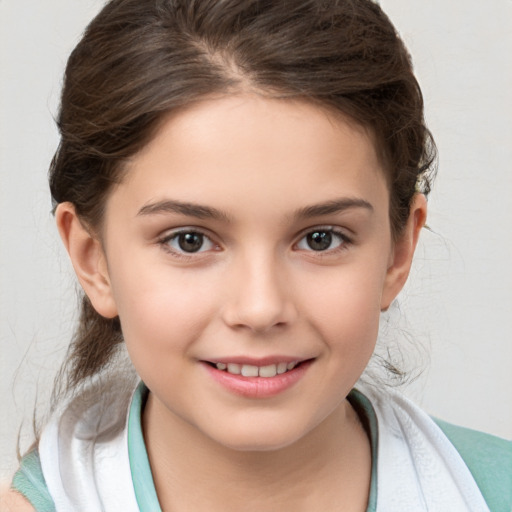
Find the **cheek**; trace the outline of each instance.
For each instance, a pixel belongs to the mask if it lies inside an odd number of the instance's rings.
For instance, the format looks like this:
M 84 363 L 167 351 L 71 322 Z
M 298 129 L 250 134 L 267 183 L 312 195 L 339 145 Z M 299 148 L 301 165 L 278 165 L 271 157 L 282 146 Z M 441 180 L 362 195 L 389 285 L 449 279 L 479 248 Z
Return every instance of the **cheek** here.
M 342 352 L 341 357 L 357 357 L 361 355 L 362 359 L 371 355 L 377 338 L 380 315 L 380 306 L 382 289 L 385 273 L 374 268 L 374 272 L 368 269 L 373 268 L 362 265 L 346 271 L 342 269 L 336 269 L 320 283 L 316 281 L 305 288 L 310 291 L 304 297 L 303 307 L 317 331 L 321 333 L 333 352 Z
M 116 267 L 117 273 L 112 280 L 114 295 L 127 348 L 134 363 L 153 364 L 161 358 L 165 358 L 165 354 L 180 353 L 186 356 L 188 347 L 199 337 L 205 326 L 215 313 L 215 294 L 200 276 L 184 272 L 178 272 L 168 267 L 146 265 L 139 267 L 137 272 L 128 273 L 120 266 Z

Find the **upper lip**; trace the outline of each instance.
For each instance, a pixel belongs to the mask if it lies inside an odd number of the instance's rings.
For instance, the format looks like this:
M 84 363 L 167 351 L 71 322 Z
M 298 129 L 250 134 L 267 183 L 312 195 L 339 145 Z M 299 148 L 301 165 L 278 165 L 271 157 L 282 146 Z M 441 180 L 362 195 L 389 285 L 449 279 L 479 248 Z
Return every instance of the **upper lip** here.
M 230 364 L 249 365 L 261 367 L 281 363 L 299 363 L 313 358 L 308 358 L 292 356 L 269 356 L 261 358 L 253 358 L 245 356 L 228 356 L 224 358 L 219 357 L 204 359 L 203 361 L 215 364 L 220 363 Z

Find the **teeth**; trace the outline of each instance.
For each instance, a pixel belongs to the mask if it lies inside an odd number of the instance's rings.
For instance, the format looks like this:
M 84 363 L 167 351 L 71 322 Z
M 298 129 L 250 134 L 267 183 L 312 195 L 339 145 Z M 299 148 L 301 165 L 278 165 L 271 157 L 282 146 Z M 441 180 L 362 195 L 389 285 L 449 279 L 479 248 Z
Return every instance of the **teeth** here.
M 224 371 L 225 369 L 228 373 L 236 375 L 241 375 L 245 377 L 258 377 L 271 378 L 284 373 L 293 369 L 298 365 L 298 361 L 287 363 L 283 362 L 260 367 L 253 365 L 242 365 L 234 363 L 216 363 L 216 369 Z
M 232 363 L 228 363 L 227 368 L 228 373 L 239 375 L 241 373 L 241 369 L 239 364 Z
M 257 377 L 259 373 L 259 370 L 257 366 L 249 365 L 242 365 L 241 370 L 241 372 L 242 376 L 247 377 Z
M 287 370 L 287 363 L 279 363 L 277 366 L 277 374 L 281 374 L 286 372 Z
M 271 364 L 273 365 L 264 366 L 259 368 L 259 376 L 262 377 L 274 377 L 277 373 L 277 368 L 275 364 Z

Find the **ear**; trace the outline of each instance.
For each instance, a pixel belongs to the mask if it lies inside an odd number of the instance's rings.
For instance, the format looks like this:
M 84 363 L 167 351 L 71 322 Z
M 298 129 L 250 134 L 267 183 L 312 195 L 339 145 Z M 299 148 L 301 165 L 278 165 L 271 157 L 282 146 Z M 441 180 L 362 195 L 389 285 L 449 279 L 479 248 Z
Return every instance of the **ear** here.
M 390 261 L 385 280 L 381 302 L 381 310 L 386 311 L 403 287 L 408 277 L 410 270 L 414 253 L 419 237 L 420 232 L 426 222 L 427 208 L 426 197 L 422 194 L 417 193 L 414 198 L 411 206 L 408 220 L 403 232 L 400 237 L 394 244 Z
M 102 316 L 108 318 L 113 318 L 117 316 L 117 309 L 113 297 L 109 278 L 106 258 L 100 241 L 81 222 L 76 213 L 74 205 L 68 201 L 58 205 L 55 213 L 58 230 L 69 255 L 76 274 L 81 285 L 96 311 Z

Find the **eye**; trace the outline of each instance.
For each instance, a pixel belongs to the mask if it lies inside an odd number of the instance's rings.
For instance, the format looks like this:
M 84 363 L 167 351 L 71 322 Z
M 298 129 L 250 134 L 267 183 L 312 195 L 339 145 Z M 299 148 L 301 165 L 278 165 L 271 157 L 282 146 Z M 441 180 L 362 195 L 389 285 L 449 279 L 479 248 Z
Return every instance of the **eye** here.
M 304 237 L 300 239 L 296 246 L 300 250 L 320 252 L 335 250 L 341 248 L 349 243 L 350 241 L 344 234 L 334 230 L 325 228 L 327 229 L 316 229 L 307 233 Z
M 213 243 L 211 239 L 201 232 L 190 230 L 182 231 L 171 233 L 159 242 L 172 252 L 190 254 L 208 251 L 216 248 L 216 244 Z

